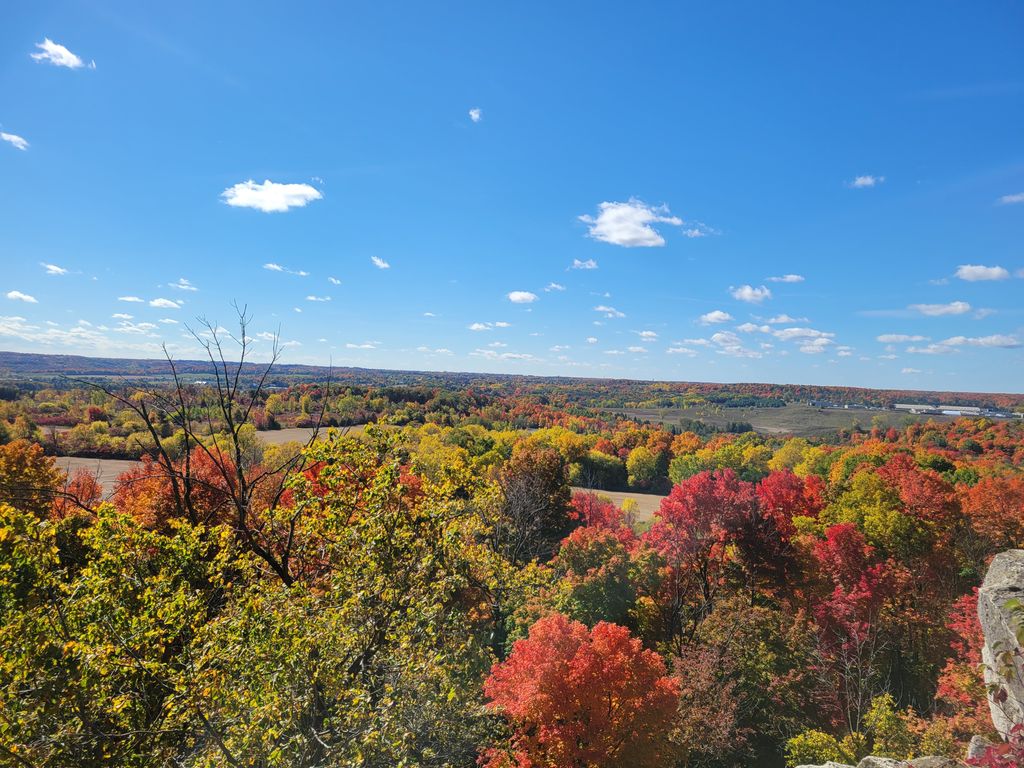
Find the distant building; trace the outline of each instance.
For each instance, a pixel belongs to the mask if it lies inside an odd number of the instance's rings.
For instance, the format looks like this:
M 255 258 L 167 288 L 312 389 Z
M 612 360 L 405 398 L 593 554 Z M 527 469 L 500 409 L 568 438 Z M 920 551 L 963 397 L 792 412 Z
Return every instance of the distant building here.
M 893 406 L 894 410 L 904 411 L 915 414 L 938 413 L 938 409 L 936 407 L 929 404 L 914 404 L 898 403 Z

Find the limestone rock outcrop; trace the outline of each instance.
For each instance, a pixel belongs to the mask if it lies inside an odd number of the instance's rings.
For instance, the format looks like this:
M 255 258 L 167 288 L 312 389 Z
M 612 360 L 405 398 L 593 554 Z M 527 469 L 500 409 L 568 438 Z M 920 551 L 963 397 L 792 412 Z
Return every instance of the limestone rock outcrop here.
M 999 685 L 1007 692 L 1003 702 L 990 701 L 993 723 L 997 732 L 1005 737 L 1014 724 L 1024 722 L 1024 683 L 1021 666 L 1021 647 L 1015 635 L 1022 617 L 1007 605 L 1014 600 L 1024 600 L 1024 549 L 1003 551 L 993 559 L 979 592 L 978 613 L 985 640 L 982 653 L 986 683 Z M 1000 670 L 1006 667 L 1007 651 L 1014 656 L 1011 665 L 1014 672 L 1002 675 Z

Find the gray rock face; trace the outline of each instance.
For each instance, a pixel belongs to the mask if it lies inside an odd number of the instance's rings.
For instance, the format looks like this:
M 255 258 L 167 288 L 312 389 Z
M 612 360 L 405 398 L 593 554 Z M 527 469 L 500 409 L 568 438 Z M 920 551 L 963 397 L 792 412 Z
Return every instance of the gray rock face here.
M 1020 652 L 1015 632 L 1016 627 L 1015 618 L 1006 608 L 1006 603 L 1012 599 L 1024 599 L 1024 550 L 1009 550 L 998 555 L 993 559 L 979 592 L 978 613 L 985 640 L 982 656 L 985 667 L 985 678 L 987 683 L 997 683 L 1003 687 L 1008 695 L 1001 704 L 989 699 L 994 728 L 1005 738 L 1014 723 L 1024 722 L 1024 674 L 1019 659 L 1015 662 L 1016 673 L 1008 676 L 999 673 L 1000 663 L 996 656 L 1005 651 Z
M 858 764 L 856 768 L 899 768 L 906 765 L 906 761 L 902 761 L 884 757 L 869 756 L 862 759 Z
M 920 757 L 909 761 L 908 765 L 912 768 L 957 768 L 963 764 L 959 761 L 946 757 L 932 756 L 934 757 Z
M 982 736 L 978 735 L 974 735 L 969 743 L 966 758 L 970 759 L 982 757 L 987 748 L 994 745 L 989 740 Z
M 834 761 L 827 761 L 826 763 L 819 765 L 806 765 L 796 766 L 796 768 L 853 768 L 855 767 L 845 764 L 838 763 Z

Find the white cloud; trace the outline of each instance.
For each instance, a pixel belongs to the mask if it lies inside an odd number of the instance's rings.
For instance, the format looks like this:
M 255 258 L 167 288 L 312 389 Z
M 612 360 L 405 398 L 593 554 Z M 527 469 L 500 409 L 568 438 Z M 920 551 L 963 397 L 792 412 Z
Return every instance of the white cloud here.
M 155 338 L 158 336 L 151 332 L 158 327 L 155 324 L 146 322 L 136 324 L 128 320 L 122 320 L 114 330 L 114 332 L 136 335 L 143 335 Z
M 422 316 L 430 318 L 437 317 L 436 313 L 428 311 L 422 313 Z
M 263 269 L 270 271 L 289 274 L 302 277 L 308 276 L 309 272 L 302 270 L 295 270 L 288 268 L 273 262 L 263 264 Z
M 771 333 L 772 331 L 771 327 L 767 325 L 758 325 L 754 323 L 748 322 L 737 326 L 737 330 L 741 332 L 748 333 L 758 332 L 765 333 Z
M 487 344 L 488 347 L 493 348 L 504 348 L 508 346 L 507 343 L 499 341 L 495 341 Z
M 38 303 L 36 298 L 32 296 L 17 290 L 12 290 L 6 293 L 6 297 L 11 300 L 15 300 L 34 304 Z
M 808 318 L 796 318 L 784 313 L 770 318 L 765 322 L 772 324 L 782 324 L 789 323 L 806 322 Z
M 43 267 L 47 275 L 65 275 L 69 272 L 67 269 L 53 264 L 41 263 L 40 265 Z
M 340 285 L 341 281 L 333 276 L 329 276 L 327 279 L 330 284 L 335 285 Z
M 670 215 L 667 206 L 652 207 L 636 199 L 631 199 L 627 202 L 603 202 L 598 205 L 599 212 L 597 216 L 584 215 L 578 216 L 579 220 L 589 225 L 588 235 L 597 240 L 625 247 L 655 247 L 665 245 L 665 240 L 651 225 L 657 223 L 667 224 L 673 226 L 681 226 L 685 223 L 680 218 Z
M 723 355 L 742 358 L 759 358 L 763 356 L 762 353 L 744 347 L 741 340 L 736 334 L 729 331 L 721 331 L 712 335 L 710 341 L 719 347 L 716 352 Z
M 310 302 L 330 302 L 333 298 L 329 296 L 325 296 L 307 295 L 305 299 Z
M 598 338 L 596 337 L 590 336 L 585 339 L 585 341 L 589 344 L 594 344 L 598 343 Z
M 470 355 L 488 359 L 515 360 L 530 360 L 535 359 L 533 354 L 508 352 L 500 354 L 490 349 L 475 349 Z
M 488 331 L 497 328 L 506 328 L 511 327 L 510 323 L 503 321 L 496 321 L 492 322 L 475 322 L 466 327 L 472 331 Z
M 85 67 L 84 61 L 64 46 L 45 37 L 43 42 L 34 44 L 40 51 L 29 55 L 37 62 L 45 62 L 57 66 L 73 69 Z M 89 67 L 95 70 L 95 63 L 91 62 Z
M 737 287 L 730 287 L 730 294 L 734 299 L 750 303 L 758 304 L 772 297 L 771 290 L 762 285 L 756 288 L 747 284 Z
M 468 110 L 468 114 L 471 121 L 475 123 L 479 123 L 483 118 L 483 114 L 482 109 L 478 107 L 475 107 Z
M 545 292 L 560 291 L 564 291 L 566 290 L 565 286 L 555 282 L 550 282 L 544 289 Z
M 154 308 L 175 309 L 180 309 L 182 305 L 178 302 L 164 298 L 158 298 L 149 301 L 149 306 Z
M 584 261 L 578 259 L 574 259 L 571 268 L 574 269 L 591 270 L 598 269 L 598 265 L 596 261 L 592 259 L 588 259 Z
M 666 354 L 673 354 L 671 355 L 679 354 L 693 357 L 697 355 L 696 351 L 686 347 L 680 346 L 671 346 L 666 350 Z
M 1011 275 L 1006 269 L 1000 266 L 964 265 L 959 265 L 954 276 L 966 281 L 991 281 L 1008 279 Z
M 644 330 L 642 331 L 635 331 L 640 338 L 645 342 L 651 342 L 657 340 L 658 336 L 656 332 L 649 330 Z
M 883 334 L 876 337 L 877 342 L 890 344 L 891 343 L 897 343 L 914 342 L 927 341 L 928 337 L 920 335 L 894 334 Z
M 626 314 L 612 307 L 605 305 L 598 305 L 593 308 L 595 311 L 603 313 L 605 318 L 622 318 L 626 317 Z
M 537 294 L 527 291 L 517 291 L 510 291 L 507 295 L 508 300 L 513 303 L 524 304 L 535 302 L 538 298 Z
M 0 131 L 0 140 L 10 143 L 13 147 L 24 152 L 30 146 L 28 141 L 18 135 Z
M 648 351 L 646 347 L 640 346 L 627 346 L 627 351 L 631 353 L 645 353 Z
M 923 347 L 911 346 L 906 349 L 907 353 L 916 354 L 934 355 L 953 354 L 960 351 L 953 347 L 943 344 L 930 344 Z
M 980 308 L 975 311 L 973 315 L 974 319 L 980 320 L 997 313 L 997 310 L 990 308 Z
M 129 320 L 133 319 L 133 315 L 125 313 L 116 313 L 112 315 L 112 319 Z
M 605 350 L 602 354 L 610 355 L 614 355 L 616 356 L 626 354 L 622 350 L 614 349 L 609 350 Z
M 965 345 L 992 348 L 1018 348 L 1022 346 L 1021 342 L 1016 336 L 1008 335 L 995 334 L 982 337 L 973 337 L 957 336 L 949 338 L 940 342 L 942 345 L 951 346 L 958 346 Z
M 163 318 L 159 320 L 159 323 L 164 324 L 178 324 L 178 321 L 170 318 Z
M 1001 196 L 998 200 L 998 204 L 1015 204 L 1024 203 L 1024 192 L 1020 193 L 1009 194 Z
M 901 374 L 919 374 L 923 371 L 915 368 L 906 367 L 901 369 Z
M 305 183 L 279 183 L 266 180 L 261 184 L 256 183 L 251 179 L 225 189 L 220 195 L 228 205 L 234 207 L 252 208 L 264 212 L 284 212 L 294 207 L 305 207 L 309 202 L 322 199 L 322 192 Z
M 964 314 L 970 311 L 971 307 L 969 303 L 961 301 L 956 301 L 946 304 L 912 304 L 908 308 L 927 316 L 938 316 L 957 315 Z
M 885 176 L 862 175 L 854 178 L 848 185 L 852 188 L 870 188 L 882 183 L 885 181 Z
M 346 343 L 345 347 L 349 349 L 353 349 L 372 350 L 377 348 L 378 342 L 369 341 L 357 344 L 355 343 Z
M 835 334 L 811 328 L 799 327 L 791 327 L 774 331 L 773 335 L 777 338 L 783 341 L 802 340 L 810 340 L 822 338 L 833 338 Z
M 78 349 L 85 348 L 92 350 L 123 354 L 126 350 L 158 354 L 161 350 L 160 344 L 154 342 L 128 343 L 123 339 L 113 340 L 107 336 L 99 329 L 84 321 L 65 329 L 54 323 L 48 323 L 46 328 L 28 323 L 25 318 L 16 316 L 0 317 L 0 337 L 17 338 L 40 346 L 70 346 Z
M 135 296 L 121 296 L 116 300 L 131 303 L 143 303 L 144 300 L 142 298 Z
M 391 265 L 383 259 L 377 256 L 372 256 L 371 259 L 372 264 L 379 269 L 389 269 Z
M 169 284 L 169 287 L 184 291 L 193 292 L 198 291 L 198 288 L 191 283 L 188 279 L 182 277 L 175 283 Z
M 556 353 L 568 350 L 571 348 L 569 345 L 554 345 L 549 348 L 549 351 Z
M 714 310 L 700 316 L 699 321 L 702 325 L 707 325 L 723 323 L 733 320 L 733 316 L 725 311 L 719 310 Z
M 775 276 L 766 278 L 766 281 L 780 283 L 797 283 L 804 282 L 805 278 L 801 275 L 797 274 L 787 274 L 780 276 Z
M 819 337 L 805 341 L 799 347 L 799 352 L 806 354 L 819 354 L 825 352 L 827 347 L 834 343 L 831 339 L 824 337 Z

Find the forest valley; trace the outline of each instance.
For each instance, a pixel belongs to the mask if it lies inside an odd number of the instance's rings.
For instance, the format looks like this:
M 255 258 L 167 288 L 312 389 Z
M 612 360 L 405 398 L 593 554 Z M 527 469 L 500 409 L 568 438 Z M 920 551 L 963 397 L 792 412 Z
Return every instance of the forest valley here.
M 864 757 L 962 756 L 976 733 L 998 743 L 988 699 L 1006 694 L 983 680 L 977 590 L 995 554 L 1024 546 L 1024 422 L 976 419 L 847 430 L 822 440 L 653 425 L 614 417 L 554 392 L 506 392 L 305 383 L 268 391 L 266 376 L 248 376 L 212 342 L 208 381 L 126 386 L 80 382 L 60 390 L 16 391 L 3 401 L 0 455 L 0 764 L 15 766 L 480 766 L 484 768 L 552 768 L 852 764 Z M 104 440 L 121 440 L 113 454 L 144 457 L 108 497 L 90 473 L 60 471 L 37 419 L 55 410 L 74 415 L 76 438 L 102 456 Z M 668 492 L 651 520 L 600 495 L 601 488 Z M 315 428 L 304 444 L 264 445 L 256 430 L 283 418 Z M 977 765 L 1021 765 L 1022 741 L 1014 735 Z M 325 427 L 377 422 L 358 432 Z

